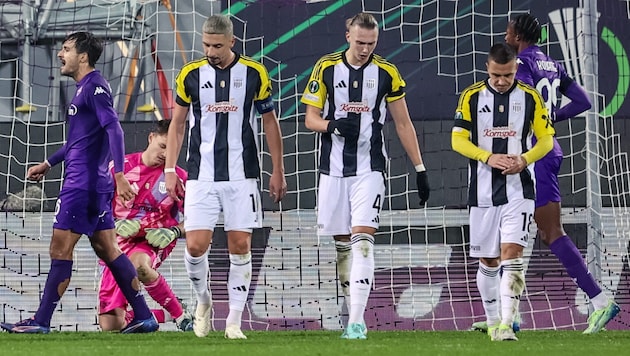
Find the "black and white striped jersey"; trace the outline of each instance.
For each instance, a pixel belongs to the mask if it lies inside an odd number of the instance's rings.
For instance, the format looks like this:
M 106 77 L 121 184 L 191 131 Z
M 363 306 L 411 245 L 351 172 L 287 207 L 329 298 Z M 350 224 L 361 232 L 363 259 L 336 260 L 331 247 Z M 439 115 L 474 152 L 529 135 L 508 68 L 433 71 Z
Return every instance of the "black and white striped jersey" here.
M 491 153 L 520 155 L 531 150 L 531 139 L 533 134 L 538 137 L 555 134 L 542 98 L 535 89 L 519 81 L 515 81 L 512 89 L 505 93 L 497 93 L 485 80 L 471 85 L 462 92 L 458 102 L 452 134 L 464 136 L 468 139 L 487 156 Z M 493 168 L 475 159 L 469 159 L 469 180 L 468 205 L 482 207 L 503 205 L 514 199 L 535 199 L 533 164 L 519 174 L 503 175 L 501 170 Z
M 271 82 L 266 68 L 260 63 L 248 57 L 237 54 L 233 64 L 223 69 L 210 65 L 206 58 L 190 62 L 182 68 L 176 79 L 176 102 L 180 105 L 189 107 L 189 140 L 187 156 L 188 178 L 209 181 L 234 181 L 252 178 L 259 178 L 260 170 L 258 157 L 259 151 L 259 144 L 257 140 L 258 125 L 256 120 L 254 108 L 261 114 L 274 110 L 271 94 Z
M 379 56 L 374 54 L 362 67 L 355 68 L 346 61 L 344 51 L 326 55 L 319 60 L 314 67 L 307 86 L 301 99 L 302 103 L 316 107 L 323 111 L 322 117 L 327 120 L 349 119 L 355 123 L 358 135 L 356 139 L 347 139 L 336 135 L 324 133 L 321 138 L 319 171 L 323 174 L 341 177 L 361 175 L 373 171 L 385 171 L 387 153 L 385 149 L 382 131 L 386 116 L 387 103 L 400 99 L 405 96 L 405 83 L 396 66 Z

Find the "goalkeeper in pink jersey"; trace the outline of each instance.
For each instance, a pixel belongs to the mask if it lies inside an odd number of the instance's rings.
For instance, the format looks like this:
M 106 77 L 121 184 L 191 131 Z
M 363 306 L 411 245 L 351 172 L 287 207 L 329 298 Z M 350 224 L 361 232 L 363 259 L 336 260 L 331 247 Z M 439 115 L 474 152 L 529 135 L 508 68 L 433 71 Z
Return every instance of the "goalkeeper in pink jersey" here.
M 134 199 L 126 202 L 119 199 L 113 199 L 113 212 L 119 248 L 130 258 L 137 271 L 139 280 L 143 283 L 148 294 L 169 313 L 181 331 L 192 331 L 192 317 L 184 309 L 163 276 L 158 273 L 157 269 L 170 254 L 176 244 L 177 239 L 183 235 L 183 224 L 181 224 L 183 213 L 183 201 L 173 201 L 166 191 L 164 177 L 164 167 L 167 134 L 170 121 L 161 119 L 155 126 L 149 135 L 147 148 L 142 152 L 131 153 L 125 156 L 124 175 L 137 193 Z M 124 327 L 127 321 L 133 319 L 132 311 L 127 311 L 127 301 L 116 283 L 109 268 L 104 267 L 99 290 L 99 323 L 103 331 L 120 330 Z M 176 167 L 176 174 L 183 183 L 187 180 L 187 174 L 183 169 Z M 157 320 L 163 322 L 167 319 L 162 310 L 154 311 Z

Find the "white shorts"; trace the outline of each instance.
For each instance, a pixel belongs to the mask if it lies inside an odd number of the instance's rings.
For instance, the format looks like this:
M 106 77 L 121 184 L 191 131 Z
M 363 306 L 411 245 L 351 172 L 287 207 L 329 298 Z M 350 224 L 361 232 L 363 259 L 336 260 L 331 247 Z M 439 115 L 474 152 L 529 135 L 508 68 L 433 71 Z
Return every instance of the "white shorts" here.
M 219 182 L 192 180 L 187 180 L 184 207 L 184 226 L 186 231 L 203 230 L 214 230 L 222 210 L 225 231 L 237 231 L 252 232 L 254 228 L 262 228 L 262 206 L 257 182 L 254 178 L 245 180 Z
M 477 258 L 495 258 L 500 257 L 500 247 L 501 243 L 512 243 L 527 247 L 529 236 L 529 228 L 532 221 L 536 201 L 528 199 L 520 199 L 501 206 L 485 207 L 470 207 L 469 221 L 470 231 L 470 256 Z
M 318 234 L 323 235 L 346 235 L 351 234 L 351 228 L 355 226 L 365 226 L 379 229 L 379 215 L 383 205 L 385 189 L 384 177 L 382 172 L 371 172 L 364 175 L 352 177 L 335 177 L 321 174 L 319 184 L 317 214 Z

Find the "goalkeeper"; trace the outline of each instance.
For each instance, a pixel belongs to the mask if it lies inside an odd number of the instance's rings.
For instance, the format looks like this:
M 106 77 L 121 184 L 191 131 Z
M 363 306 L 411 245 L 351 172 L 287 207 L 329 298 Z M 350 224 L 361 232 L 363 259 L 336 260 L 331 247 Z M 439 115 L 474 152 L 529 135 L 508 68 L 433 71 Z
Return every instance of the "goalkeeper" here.
M 157 269 L 175 247 L 177 239 L 183 235 L 183 224 L 178 223 L 183 219 L 183 201 L 175 202 L 166 192 L 164 180 L 164 168 L 167 134 L 170 120 L 160 120 L 149 133 L 147 148 L 142 152 L 131 153 L 125 156 L 124 174 L 133 188 L 138 192 L 135 198 L 125 203 L 116 197 L 113 201 L 113 211 L 119 247 L 130 259 L 137 271 L 139 279 L 143 284 L 147 292 L 167 313 L 162 310 L 152 311 L 158 321 L 163 322 L 172 318 L 180 331 L 192 331 L 192 317 L 183 307 L 162 275 L 158 273 Z M 127 302 L 108 268 L 104 267 L 99 290 L 99 323 L 103 331 L 119 330 L 123 328 L 128 320 L 133 319 L 132 311 L 127 311 Z M 180 180 L 186 181 L 187 173 L 177 166 L 176 173 Z

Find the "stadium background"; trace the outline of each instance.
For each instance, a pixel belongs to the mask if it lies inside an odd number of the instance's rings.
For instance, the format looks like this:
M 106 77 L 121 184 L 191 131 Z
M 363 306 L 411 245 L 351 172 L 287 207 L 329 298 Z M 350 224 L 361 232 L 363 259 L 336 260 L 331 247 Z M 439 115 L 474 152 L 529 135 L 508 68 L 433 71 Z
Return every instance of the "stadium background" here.
M 302 137 L 304 108 L 297 104 L 313 64 L 322 55 L 345 47 L 344 20 L 364 9 L 373 11 L 383 25 L 376 51 L 396 64 L 407 82 L 407 104 L 417 129 L 432 188 L 430 208 L 463 210 L 465 202 L 466 161 L 450 150 L 450 127 L 459 92 L 466 86 L 484 78 L 485 50 L 502 39 L 510 15 L 529 11 L 544 22 L 551 11 L 583 7 L 582 1 L 440 1 L 451 6 L 451 15 L 422 25 L 401 23 L 422 16 L 419 6 L 437 6 L 437 1 L 401 1 L 403 15 L 398 17 L 390 1 L 243 1 L 235 2 L 199 0 L 172 2 L 172 13 L 158 6 L 155 32 L 157 53 L 168 85 L 138 91 L 136 87 L 129 91 L 123 50 L 115 44 L 114 32 L 103 32 L 108 41 L 104 55 L 97 65 L 118 93 L 117 106 L 125 132 L 127 152 L 140 150 L 145 147 L 147 130 L 153 119 L 170 117 L 168 102 L 164 100 L 164 87 L 171 88 L 176 73 L 186 59 L 200 57 L 199 26 L 209 13 L 238 8 L 235 32 L 240 39 L 234 49 L 251 56 L 261 57 L 272 75 L 281 125 L 284 135 Z M 332 245 L 315 237 L 311 223 L 292 224 L 293 213 L 315 208 L 315 139 L 285 140 L 286 157 L 303 152 L 311 153 L 286 162 L 289 188 L 292 192 L 278 208 L 265 199 L 269 219 L 254 245 L 255 278 L 252 284 L 252 304 L 248 312 L 251 328 L 337 328 L 344 316 L 335 281 Z M 401 244 L 419 245 L 402 254 L 414 253 L 438 244 L 451 245 L 414 267 L 386 268 L 376 274 L 374 299 L 367 314 L 367 323 L 376 328 L 463 329 L 483 313 L 474 286 L 474 264 L 466 259 L 467 221 L 458 219 L 458 226 L 397 235 L 396 230 L 409 228 L 395 222 L 386 227 L 392 236 L 383 244 L 394 246 Z M 3 23 L 0 27 L 0 80 L 11 85 L 0 85 L 0 163 L 0 195 L 9 196 L 25 188 L 23 177 L 29 165 L 58 148 L 64 138 L 64 127 L 54 123 L 63 119 L 64 105 L 74 93 L 74 83 L 59 77 L 56 55 L 62 35 L 72 30 L 91 29 L 84 21 L 66 22 L 56 32 L 33 42 L 29 102 L 41 108 L 28 113 L 27 124 L 17 126 L 15 108 L 23 104 L 19 98 L 21 86 L 18 62 L 23 50 L 23 42 L 13 36 L 9 25 L 22 17 L 13 10 L 27 5 L 19 1 L 3 1 L 0 5 Z M 0 221 L 4 237 L 0 282 L 3 315 L 7 320 L 28 315 L 36 305 L 46 270 L 50 214 L 23 215 L 7 212 Z M 587 314 L 574 285 L 537 241 L 531 248 L 533 266 L 527 273 L 528 297 L 524 306 L 525 328 L 580 328 Z M 612 33 L 622 46 L 611 48 L 602 36 L 598 58 L 600 108 L 615 100 L 616 106 L 605 115 L 614 115 L 615 132 L 626 138 L 630 133 L 628 104 L 625 99 L 630 79 L 625 51 L 630 44 L 627 1 L 598 1 L 598 33 Z M 59 329 L 94 329 L 95 277 L 99 276 L 89 249 L 81 250 L 74 277 L 56 320 Z M 577 166 L 563 167 L 563 206 L 574 214 L 567 217 L 567 229 L 583 252 L 587 252 L 586 225 L 580 213 L 586 205 L 588 191 L 574 191 L 569 169 L 581 170 L 585 164 L 578 160 Z M 210 258 L 214 268 L 211 282 L 220 316 L 224 310 L 226 261 L 224 239 L 218 233 Z M 497 13 L 474 23 L 474 30 L 491 35 L 467 37 L 445 46 L 432 41 L 420 42 L 419 33 L 447 37 L 459 34 L 448 25 L 456 18 L 471 25 L 466 13 Z M 386 209 L 397 210 L 418 209 L 413 185 L 404 178 L 391 185 Z M 392 176 L 404 175 L 412 169 L 389 124 L 386 133 Z M 612 292 L 620 303 L 630 304 L 629 273 L 626 242 L 622 241 L 617 283 Z M 191 304 L 189 287 L 182 277 L 177 251 L 164 272 L 174 280 L 174 286 Z M 61 168 L 56 166 L 44 187 L 43 211 L 50 211 L 60 186 Z M 146 94 L 155 98 L 157 110 L 148 114 L 137 110 Z M 421 291 L 417 301 L 405 302 L 410 284 Z M 549 53 L 559 60 L 564 57 L 558 46 L 549 46 Z M 42 137 L 45 145 L 15 145 Z M 50 88 L 58 88 L 58 103 L 50 101 Z M 627 321 L 613 321 L 612 328 L 627 328 Z M 559 135 L 568 135 L 568 126 L 558 125 Z M 91 10 L 94 17 L 100 17 L 99 9 L 80 10 L 76 14 Z M 628 152 L 628 140 L 621 140 L 621 151 Z M 377 266 L 395 265 L 399 262 L 377 261 Z M 178 28 L 176 32 L 168 21 L 173 14 Z M 80 286 L 82 273 L 92 278 Z M 59 10 L 57 15 L 67 21 L 68 13 Z M 181 56 L 180 45 L 193 51 Z M 147 76 L 155 75 L 155 62 L 147 61 L 153 68 Z M 584 125 L 584 121 L 576 118 L 574 126 Z M 68 10 L 61 0 L 55 6 Z M 274 289 L 280 292 L 269 302 Z M 321 292 L 321 299 L 308 294 Z M 279 260 L 269 259 L 273 252 Z M 111 3 L 95 0 L 82 2 Z M 575 150 L 567 146 L 564 153 Z

